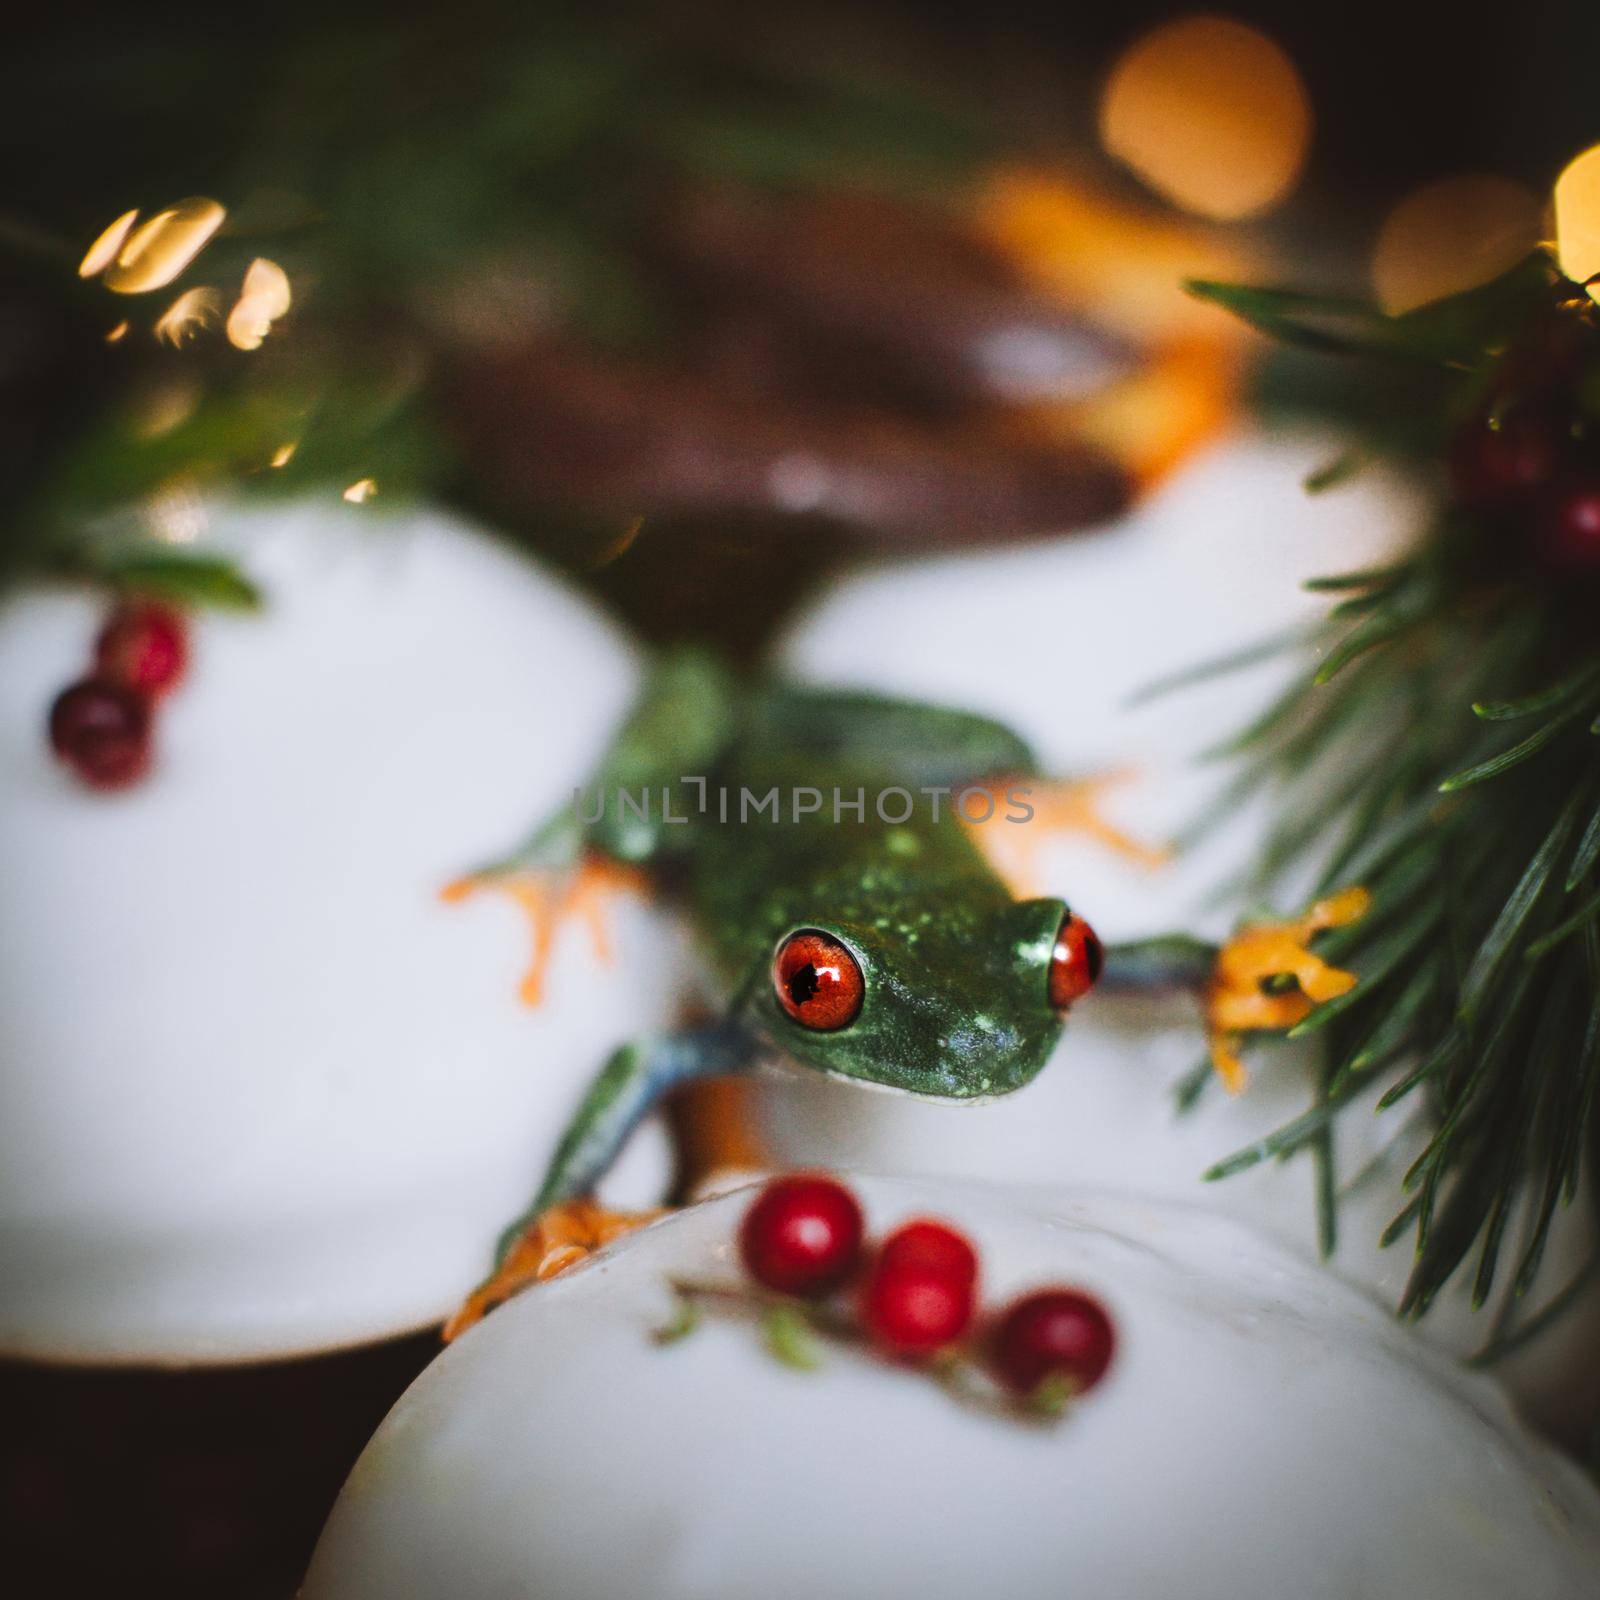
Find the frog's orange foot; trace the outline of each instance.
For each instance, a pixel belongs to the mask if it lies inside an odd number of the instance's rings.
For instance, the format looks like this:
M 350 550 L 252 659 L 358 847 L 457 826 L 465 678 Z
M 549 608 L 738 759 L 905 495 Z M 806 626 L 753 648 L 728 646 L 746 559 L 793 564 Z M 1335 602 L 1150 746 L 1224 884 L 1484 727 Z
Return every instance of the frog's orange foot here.
M 510 896 L 525 913 L 531 931 L 531 955 L 519 987 L 519 997 L 529 1007 L 540 1004 L 559 927 L 576 915 L 587 925 L 596 957 L 604 962 L 610 960 L 610 943 L 604 915 L 607 898 L 623 892 L 643 896 L 647 882 L 640 870 L 595 854 L 586 855 L 575 868 L 555 870 L 526 869 L 492 870 L 454 880 L 440 894 L 447 903 L 457 903 L 484 889 L 496 889 Z
M 1356 974 L 1333 967 L 1307 948 L 1315 934 L 1359 920 L 1370 907 L 1370 894 L 1362 887 L 1349 887 L 1314 904 L 1302 917 L 1286 921 L 1245 925 L 1220 949 L 1204 1001 L 1210 1053 L 1214 1069 L 1230 1095 L 1243 1091 L 1248 1077 L 1238 1054 L 1240 1036 L 1247 1031 L 1280 1031 L 1297 1025 L 1319 1004 L 1349 991 L 1359 981 Z M 1292 978 L 1295 986 L 1277 991 L 1266 986 L 1270 980 Z
M 443 1341 L 452 1341 L 503 1302 L 532 1285 L 550 1279 L 571 1268 L 614 1239 L 665 1214 L 661 1209 L 633 1212 L 609 1210 L 588 1196 L 547 1209 L 525 1228 L 493 1274 L 470 1295 L 443 1326 Z
M 1142 867 L 1152 869 L 1166 864 L 1173 854 L 1169 846 L 1155 846 L 1136 839 L 1107 820 L 1100 806 L 1106 790 L 1134 776 L 1125 768 L 1074 780 L 1018 779 L 974 787 L 986 789 L 993 802 L 993 810 L 986 821 L 975 821 L 968 806 L 958 811 L 968 833 L 994 869 L 1017 894 L 1033 893 L 1038 885 L 1037 857 L 1044 845 L 1052 838 L 1073 833 L 1087 836 L 1115 854 Z M 1033 813 L 1024 821 L 1011 821 L 1018 803 L 1025 803 Z

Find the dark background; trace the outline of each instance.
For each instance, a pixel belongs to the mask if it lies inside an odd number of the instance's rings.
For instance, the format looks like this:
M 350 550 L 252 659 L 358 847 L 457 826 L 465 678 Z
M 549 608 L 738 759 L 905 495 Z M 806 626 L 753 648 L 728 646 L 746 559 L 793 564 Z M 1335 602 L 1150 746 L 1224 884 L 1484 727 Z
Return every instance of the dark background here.
M 1113 5 L 961 2 L 786 8 L 773 16 L 845 37 L 864 20 L 906 42 L 909 53 L 989 80 L 1003 99 L 1008 75 L 1031 74 L 1040 62 L 1087 81 L 1124 45 L 1153 22 L 1195 11 L 1215 10 L 1259 26 L 1286 47 L 1307 80 L 1319 122 L 1304 195 L 1312 204 L 1353 207 L 1368 215 L 1418 182 L 1465 168 L 1486 167 L 1539 184 L 1597 136 L 1593 75 L 1600 25 L 1592 9 L 1553 0 L 1516 6 L 1458 8 L 1358 0 L 1334 8 L 1275 2 L 1189 7 L 1132 0 Z M 206 6 L 36 8 L 11 28 L 0 78 L 8 88 L 4 112 L 8 207 L 102 217 L 102 198 L 125 195 L 126 179 L 172 163 L 174 133 L 188 129 L 187 160 L 195 177 L 225 169 L 250 111 L 267 96 L 285 58 L 314 52 L 330 30 L 345 26 L 404 27 L 411 17 L 447 16 L 457 37 L 491 46 L 507 16 L 555 9 L 479 3 L 440 8 L 286 2 L 269 8 Z M 687 3 L 667 9 L 679 30 L 749 33 L 752 7 Z M 1083 113 L 1061 106 L 1062 121 L 1088 126 Z M 108 123 L 119 130 L 115 141 L 99 137 Z M 626 8 L 587 7 L 596 16 Z
M 343 1474 L 387 1407 L 437 1348 L 428 1333 L 365 1351 L 250 1369 L 198 1373 L 92 1372 L 0 1365 L 0 1543 L 6 1587 L 16 1593 L 289 1596 Z M 1558 4 L 1446 9 L 1374 3 L 1310 6 L 1298 2 L 1228 7 L 1279 39 L 1303 70 L 1319 120 L 1307 181 L 1281 223 L 1285 238 L 1307 240 L 1304 277 L 1318 278 L 1330 253 L 1359 251 L 1388 203 L 1425 179 L 1485 167 L 1543 187 L 1570 155 L 1600 137 L 1593 63 L 1600 58 L 1600 13 Z M 184 179 L 174 193 L 207 192 L 245 150 L 254 111 L 269 102 L 284 64 L 313 56 L 330 29 L 360 22 L 400 28 L 405 10 L 291 2 L 267 7 L 53 9 L 10 38 L 0 76 L 0 134 L 6 232 L 34 227 L 82 238 L 149 189 L 153 169 Z M 1000 116 L 1037 120 L 1056 85 L 1053 137 L 1068 145 L 1089 129 L 1092 99 L 1059 86 L 1086 85 L 1137 31 L 1184 8 L 1153 4 L 990 3 L 853 7 L 849 13 L 786 10 L 780 25 L 847 41 L 863 23 L 905 43 L 906 59 L 965 82 Z M 84 420 L 93 360 L 68 318 L 39 303 L 0 239 L 0 494 L 10 495 L 52 444 Z M 491 49 L 507 15 L 499 7 L 456 5 L 447 14 L 461 47 Z M 720 29 L 716 7 L 685 7 L 668 27 Z M 739 6 L 726 26 L 748 28 L 753 7 Z

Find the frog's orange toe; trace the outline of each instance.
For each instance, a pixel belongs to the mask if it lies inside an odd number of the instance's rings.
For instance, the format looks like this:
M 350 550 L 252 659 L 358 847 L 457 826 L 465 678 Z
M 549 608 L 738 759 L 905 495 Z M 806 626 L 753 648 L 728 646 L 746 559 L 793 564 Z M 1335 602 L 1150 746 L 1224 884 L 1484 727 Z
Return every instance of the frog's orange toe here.
M 596 958 L 603 963 L 610 963 L 612 954 L 605 913 L 608 900 L 617 896 L 645 897 L 648 892 L 648 879 L 639 868 L 591 853 L 583 859 L 578 871 L 566 886 L 558 912 L 558 921 L 574 915 L 581 916 L 587 927 Z
M 445 886 L 440 897 L 447 903 L 459 903 L 484 888 L 496 889 L 510 896 L 525 915 L 531 935 L 531 952 L 518 989 L 520 1001 L 533 1008 L 541 1003 L 558 927 L 572 916 L 580 916 L 586 923 L 597 960 L 610 961 L 610 947 L 604 917 L 605 901 L 611 895 L 625 893 L 644 895 L 647 881 L 638 869 L 590 854 L 572 871 L 515 870 L 491 871 L 458 879 Z
M 1238 1034 L 1214 1031 L 1208 1035 L 1208 1049 L 1213 1070 L 1229 1096 L 1242 1094 L 1248 1083 L 1248 1073 L 1238 1053 Z
M 1352 923 L 1368 913 L 1372 899 L 1365 889 L 1355 885 L 1318 901 L 1300 918 L 1246 925 L 1221 947 L 1204 1001 L 1212 1062 L 1228 1093 L 1241 1093 L 1248 1078 L 1237 1053 L 1241 1033 L 1252 1031 L 1282 1031 L 1293 1027 L 1310 1015 L 1315 1006 L 1348 992 L 1359 981 L 1356 974 L 1333 967 L 1309 949 L 1309 942 L 1316 934 Z M 1295 984 L 1284 991 L 1268 990 L 1267 980 L 1289 976 Z
M 533 1285 L 547 1280 L 571 1268 L 614 1239 L 665 1214 L 661 1209 L 632 1212 L 607 1209 L 588 1196 L 547 1209 L 525 1228 L 493 1274 L 471 1294 L 447 1321 L 442 1332 L 445 1343 L 453 1340 L 510 1297 Z

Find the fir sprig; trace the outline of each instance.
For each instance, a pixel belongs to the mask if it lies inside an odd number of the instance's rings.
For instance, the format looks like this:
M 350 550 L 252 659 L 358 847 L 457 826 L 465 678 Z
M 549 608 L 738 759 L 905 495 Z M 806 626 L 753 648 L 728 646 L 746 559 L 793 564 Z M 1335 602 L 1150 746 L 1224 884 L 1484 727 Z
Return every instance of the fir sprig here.
M 1343 1108 L 1387 1079 L 1380 1105 L 1423 1104 L 1429 1138 L 1403 1179 L 1405 1201 L 1383 1242 L 1413 1237 L 1417 1257 L 1400 1309 L 1420 1317 L 1456 1273 L 1469 1270 L 1477 1306 L 1509 1271 L 1513 1302 L 1532 1287 L 1561 1207 L 1576 1198 L 1591 1171 L 1600 1072 L 1600 644 L 1591 625 L 1595 579 L 1554 568 L 1533 550 L 1525 516 L 1486 513 L 1451 497 L 1411 558 L 1386 568 L 1317 580 L 1308 587 L 1337 597 L 1306 669 L 1219 757 L 1233 765 L 1227 793 L 1270 791 L 1276 818 L 1242 889 L 1251 896 L 1319 893 L 1356 881 L 1372 893 L 1368 915 L 1319 939 L 1318 952 L 1360 978 L 1290 1032 L 1321 1043 L 1313 1104 L 1297 1119 L 1214 1166 L 1217 1179 L 1307 1149 L 1321 1165 L 1324 1247 L 1334 1244 L 1332 1143 Z M 1527 330 L 1554 327 L 1564 355 L 1562 394 L 1577 397 L 1561 448 L 1593 453 L 1596 427 L 1568 370 L 1600 371 L 1600 339 L 1540 257 L 1483 291 L 1399 319 L 1327 297 L 1209 285 L 1196 289 L 1282 339 L 1359 358 L 1437 361 L 1449 376 L 1432 426 L 1438 456 L 1468 419 L 1520 401 L 1515 385 L 1547 381 L 1526 362 Z M 1490 1347 L 1513 1348 L 1524 1334 L 1501 1319 Z M 1204 1080 L 1193 1074 L 1179 1090 L 1191 1102 Z

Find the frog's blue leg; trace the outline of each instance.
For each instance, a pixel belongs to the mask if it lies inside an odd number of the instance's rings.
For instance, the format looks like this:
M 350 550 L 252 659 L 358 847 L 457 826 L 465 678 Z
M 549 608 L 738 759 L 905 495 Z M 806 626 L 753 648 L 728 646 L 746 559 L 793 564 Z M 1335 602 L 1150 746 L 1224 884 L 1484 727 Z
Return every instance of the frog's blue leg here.
M 596 1078 L 560 1140 L 534 1203 L 500 1238 L 494 1270 L 445 1324 L 444 1339 L 452 1340 L 507 1298 L 571 1265 L 621 1233 L 651 1219 L 655 1213 L 621 1213 L 606 1210 L 588 1194 L 614 1160 L 631 1132 L 667 1091 L 693 1081 L 741 1073 L 755 1064 L 757 1039 L 736 1021 L 726 1019 L 625 1045 L 615 1053 Z
M 589 1192 L 613 1163 L 627 1137 L 663 1095 L 689 1081 L 738 1073 L 753 1066 L 758 1047 L 756 1037 L 736 1019 L 720 1020 L 625 1044 L 613 1053 L 593 1083 L 557 1145 L 540 1188 L 528 1212 L 508 1229 L 499 1242 L 500 1258 L 527 1223 L 548 1208 Z
M 1098 991 L 1143 994 L 1177 991 L 1200 992 L 1212 978 L 1218 954 L 1217 946 L 1188 935 L 1176 934 L 1107 945 L 1104 952 L 1104 964 Z

